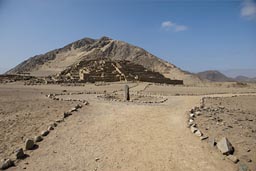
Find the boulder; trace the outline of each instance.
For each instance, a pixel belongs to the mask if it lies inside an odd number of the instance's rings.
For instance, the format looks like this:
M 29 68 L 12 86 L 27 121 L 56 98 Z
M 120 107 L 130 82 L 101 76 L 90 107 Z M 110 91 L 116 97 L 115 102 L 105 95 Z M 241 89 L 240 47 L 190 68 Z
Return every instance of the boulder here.
M 2 161 L 1 159 L 0 165 L 0 169 L 4 170 L 9 168 L 10 167 L 14 166 L 14 162 L 10 159 L 3 159 Z
M 25 144 L 25 149 L 28 150 L 32 150 L 34 148 L 34 144 L 35 145 L 33 140 L 31 139 L 26 139 Z
M 23 148 L 17 148 L 19 149 L 15 150 L 15 153 L 16 159 L 21 159 L 25 158 L 25 154 L 24 153 Z
M 224 137 L 219 141 L 217 143 L 217 147 L 221 152 L 221 153 L 225 155 L 232 154 L 234 151 L 234 149 L 232 145 L 226 137 Z

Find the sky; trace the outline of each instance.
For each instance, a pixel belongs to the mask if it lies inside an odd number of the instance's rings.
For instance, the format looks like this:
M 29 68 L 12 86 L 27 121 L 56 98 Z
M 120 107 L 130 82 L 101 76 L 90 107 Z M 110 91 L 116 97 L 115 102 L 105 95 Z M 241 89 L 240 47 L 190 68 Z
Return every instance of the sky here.
M 236 69 L 245 70 L 256 70 L 256 0 L 0 0 L 0 72 L 8 70 L 28 58 L 38 54 L 42 54 L 54 49 L 62 47 L 71 42 L 87 37 L 98 39 L 104 35 L 117 40 L 121 40 L 140 47 L 161 58 L 174 64 L 181 69 L 192 72 L 197 72 L 207 70 L 232 70 Z

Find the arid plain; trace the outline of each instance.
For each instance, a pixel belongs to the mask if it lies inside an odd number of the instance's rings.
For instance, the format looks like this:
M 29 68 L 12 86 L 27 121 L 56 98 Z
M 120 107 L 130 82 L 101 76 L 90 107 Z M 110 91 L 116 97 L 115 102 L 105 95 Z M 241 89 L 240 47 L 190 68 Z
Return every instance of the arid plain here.
M 89 83 L 78 86 L 56 85 L 25 85 L 21 82 L 0 84 L 0 108 L 1 122 L 0 158 L 15 158 L 14 150 L 24 146 L 25 140 L 39 135 L 56 121 L 57 125 L 41 142 L 36 142 L 37 148 L 25 151 L 27 158 L 15 161 L 15 166 L 8 169 L 11 170 L 87 170 L 173 170 L 177 171 L 186 170 L 224 170 L 231 171 L 247 167 L 252 170 L 256 170 L 256 160 L 255 151 L 256 139 L 255 135 L 256 109 L 254 105 L 256 101 L 256 88 L 255 84 L 239 85 L 235 83 L 209 83 L 199 86 L 192 86 L 156 84 L 151 83 L 133 82 L 124 83 L 120 82 L 96 84 Z M 225 155 L 221 154 L 216 146 L 211 146 L 209 141 L 214 137 L 217 143 L 222 137 L 227 137 L 235 149 L 233 155 L 239 159 L 238 163 L 231 160 Z M 200 115 L 195 116 L 194 120 L 206 139 L 202 140 L 191 132 L 188 126 L 188 112 L 201 105 L 204 98 L 204 106 Z M 131 101 L 124 101 L 124 87 L 127 83 L 130 87 Z M 71 116 L 63 118 L 63 113 L 68 111 L 78 104 L 83 107 L 73 112 Z M 224 110 L 211 110 L 220 107 Z

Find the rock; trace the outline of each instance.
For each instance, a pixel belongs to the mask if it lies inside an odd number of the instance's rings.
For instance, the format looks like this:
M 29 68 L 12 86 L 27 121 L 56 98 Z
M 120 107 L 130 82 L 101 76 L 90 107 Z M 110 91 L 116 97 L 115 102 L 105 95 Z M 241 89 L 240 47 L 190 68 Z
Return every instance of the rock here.
M 31 139 L 26 139 L 25 144 L 25 149 L 28 150 L 32 150 L 34 148 L 34 144 L 35 145 L 33 140 Z
M 43 140 L 42 136 L 35 136 L 34 139 L 35 142 L 39 142 Z
M 224 109 L 226 107 L 222 106 L 219 106 L 220 109 Z
M 193 126 L 190 127 L 192 133 L 194 133 L 199 129 Z
M 41 133 L 42 136 L 47 136 L 49 133 L 49 131 L 47 130 L 43 131 Z
M 54 130 L 54 127 L 50 125 L 47 129 L 49 131 Z
M 54 121 L 51 125 L 51 126 L 56 127 L 57 127 L 57 123 L 55 122 Z
M 211 137 L 210 137 L 208 141 L 209 145 L 212 147 L 214 147 L 216 144 L 215 138 Z
M 1 159 L 0 168 L 0 169 L 4 170 L 9 168 L 10 167 L 14 166 L 14 162 L 10 159 L 3 159 L 2 161 Z
M 195 114 L 191 113 L 189 114 L 190 118 L 194 118 L 195 116 Z
M 238 170 L 239 171 L 250 171 L 250 170 L 247 165 L 246 165 L 243 163 L 239 163 Z
M 74 107 L 77 109 L 82 108 L 82 105 L 78 104 Z
M 56 123 L 60 123 L 64 121 L 63 119 L 59 119 L 55 120 Z
M 202 114 L 200 113 L 202 112 L 199 111 L 195 112 L 196 117 L 197 116 L 200 116 Z
M 189 119 L 189 123 L 193 124 L 194 120 L 193 119 Z
M 73 108 L 69 111 L 72 112 L 78 111 L 77 110 L 77 108 Z
M 196 130 L 194 133 L 195 135 L 201 137 L 203 135 L 201 131 L 200 130 Z
M 63 116 L 64 115 L 63 117 L 66 118 L 71 115 L 73 115 L 69 112 L 64 112 Z
M 221 152 L 221 153 L 225 155 L 232 154 L 234 151 L 234 149 L 232 145 L 226 137 L 224 137 L 219 141 L 217 143 L 217 147 Z
M 201 136 L 200 138 L 202 141 L 208 139 L 208 136 Z
M 245 155 L 243 155 L 239 158 L 242 160 L 248 162 L 252 162 L 252 160 L 248 157 L 250 156 Z
M 15 150 L 15 153 L 16 159 L 21 159 L 25 158 L 25 154 L 24 153 L 23 148 L 18 148 L 20 149 Z
M 239 161 L 237 157 L 233 155 L 229 155 L 226 157 L 234 163 L 237 163 Z

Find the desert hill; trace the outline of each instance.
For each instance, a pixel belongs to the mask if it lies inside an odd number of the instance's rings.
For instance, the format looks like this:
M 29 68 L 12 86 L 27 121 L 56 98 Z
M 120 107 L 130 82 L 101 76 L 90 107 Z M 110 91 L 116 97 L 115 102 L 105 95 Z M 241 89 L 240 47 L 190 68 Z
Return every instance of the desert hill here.
M 238 76 L 234 78 L 236 79 L 234 80 L 241 82 L 256 82 L 256 76 L 255 78 L 251 78 L 244 76 Z
M 225 82 L 236 81 L 233 79 L 228 77 L 220 72 L 216 70 L 207 70 L 209 71 L 205 71 L 197 73 L 197 75 L 200 79 L 205 80 L 216 82 Z
M 106 59 L 114 61 L 129 61 L 137 65 L 141 65 L 146 69 L 152 72 L 157 72 L 161 74 L 165 77 L 174 80 L 183 80 L 185 84 L 195 84 L 200 82 L 199 78 L 193 74 L 183 71 L 172 64 L 157 57 L 153 55 L 141 48 L 132 45 L 122 41 L 116 40 L 107 37 L 103 37 L 98 39 L 85 38 L 74 42 L 65 46 L 62 48 L 56 49 L 41 55 L 37 55 L 28 59 L 7 72 L 7 74 L 11 74 L 28 73 L 33 76 L 48 76 L 57 75 L 66 70 L 70 68 L 73 68 L 80 63 L 84 61 L 97 60 L 102 59 Z
M 249 83 L 256 82 L 256 78 L 251 78 L 244 76 L 239 76 L 232 78 L 234 77 L 229 77 L 219 71 L 215 70 L 210 70 L 206 71 L 200 72 L 196 74 L 201 80 L 205 80 L 213 82 L 244 82 Z

